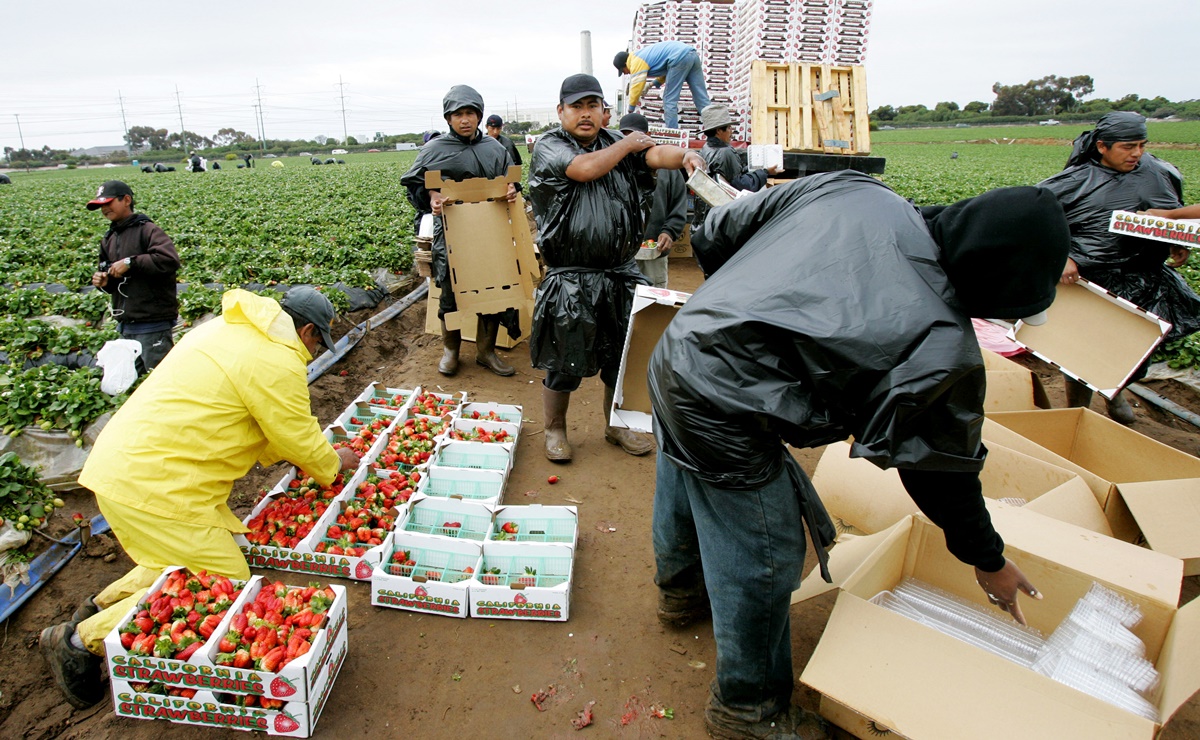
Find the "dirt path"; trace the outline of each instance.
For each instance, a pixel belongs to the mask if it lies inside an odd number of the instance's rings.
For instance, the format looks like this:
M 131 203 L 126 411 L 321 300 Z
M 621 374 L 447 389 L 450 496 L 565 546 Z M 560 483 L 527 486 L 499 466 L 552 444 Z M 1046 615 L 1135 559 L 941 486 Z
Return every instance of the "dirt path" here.
M 595 724 L 578 736 L 646 738 L 704 738 L 703 708 L 716 659 L 710 625 L 678 632 L 660 627 L 654 616 L 653 560 L 649 529 L 653 484 L 653 458 L 631 458 L 602 440 L 602 389 L 598 379 L 589 379 L 572 399 L 568 429 L 577 456 L 569 466 L 555 466 L 541 455 L 540 373 L 529 369 L 526 344 L 506 355 L 519 370 L 514 378 L 498 378 L 474 364 L 472 345 L 463 346 L 463 371 L 450 380 L 435 373 L 441 341 L 421 333 L 425 312 L 416 309 L 369 335 L 349 358 L 312 386 L 314 410 L 325 425 L 369 382 L 377 380 L 394 387 L 431 386 L 443 391 L 467 391 L 471 398 L 524 405 L 527 421 L 505 497 L 505 503 L 575 504 L 580 511 L 580 532 L 570 619 L 565 624 L 445 618 L 371 607 L 367 584 L 339 581 L 350 589 L 350 652 L 315 734 L 317 738 L 576 737 L 570 721 L 592 700 Z M 148 740 L 213 737 L 211 730 L 116 718 L 109 703 L 78 713 L 65 704 L 45 672 L 35 644 L 40 628 L 68 617 L 78 601 L 123 573 L 130 564 L 110 537 L 102 537 L 61 572 L 6 625 L 0 637 L 0 738 Z M 798 677 L 824 628 L 833 600 L 832 594 L 793 607 L 793 649 Z M 1196 430 L 1168 428 L 1139 408 L 1139 430 L 1196 454 Z M 235 512 L 246 514 L 260 486 L 273 486 L 283 469 L 254 470 L 235 488 Z M 1200 703 L 1193 699 L 1161 736 L 1166 740 L 1200 736 Z M 672 261 L 672 287 L 690 291 L 700 283 L 700 272 L 690 260 Z M 89 495 L 70 494 L 67 510 L 96 511 Z M 554 695 L 539 713 L 529 695 L 553 687 Z M 815 710 L 818 697 L 801 687 L 796 701 Z M 673 708 L 674 720 L 652 718 L 650 707 Z M 1046 375 L 1052 398 L 1061 402 L 1061 383 Z M 808 451 L 801 460 L 810 474 L 819 455 Z M 558 485 L 546 485 L 549 474 L 561 476 Z M 1188 585 L 1191 596 L 1197 591 L 1194 577 Z M 279 577 L 278 571 L 254 571 Z

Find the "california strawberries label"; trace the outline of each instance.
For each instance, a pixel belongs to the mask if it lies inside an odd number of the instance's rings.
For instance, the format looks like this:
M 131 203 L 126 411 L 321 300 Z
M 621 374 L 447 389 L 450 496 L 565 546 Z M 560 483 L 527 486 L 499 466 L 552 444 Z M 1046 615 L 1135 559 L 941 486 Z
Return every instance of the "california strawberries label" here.
M 523 594 L 518 593 L 511 601 L 498 601 L 482 600 L 475 603 L 475 610 L 478 616 L 508 617 L 514 617 L 536 619 L 562 619 L 562 609 L 561 605 L 554 603 L 529 602 Z
M 198 725 L 268 730 L 270 713 L 265 710 L 206 702 L 198 702 L 183 698 L 144 694 L 129 691 L 116 693 L 116 710 L 119 715 L 147 719 L 167 719 L 171 721 Z
M 383 589 L 377 590 L 375 596 L 376 600 L 379 604 L 430 612 L 456 615 L 462 613 L 463 609 L 461 601 L 457 598 L 439 597 L 430 596 L 424 587 L 418 586 L 412 591 L 395 591 Z
M 142 682 L 160 682 L 171 685 L 244 693 L 263 694 L 263 677 L 255 672 L 203 665 L 194 665 L 173 660 L 125 655 L 112 655 L 110 672 L 114 678 Z
M 253 567 L 260 567 L 319 575 L 347 578 L 352 576 L 351 560 L 341 556 L 298 552 L 294 550 L 252 546 L 240 547 L 249 565 Z

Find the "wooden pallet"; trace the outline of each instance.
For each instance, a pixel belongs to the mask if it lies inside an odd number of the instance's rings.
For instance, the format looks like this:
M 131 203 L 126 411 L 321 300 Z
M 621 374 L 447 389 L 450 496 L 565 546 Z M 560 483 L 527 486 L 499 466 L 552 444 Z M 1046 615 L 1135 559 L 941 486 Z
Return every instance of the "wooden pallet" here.
M 781 144 L 784 150 L 841 154 L 870 154 L 870 143 L 865 68 L 861 66 L 837 66 L 802 63 L 783 63 L 755 60 L 751 67 L 751 144 Z

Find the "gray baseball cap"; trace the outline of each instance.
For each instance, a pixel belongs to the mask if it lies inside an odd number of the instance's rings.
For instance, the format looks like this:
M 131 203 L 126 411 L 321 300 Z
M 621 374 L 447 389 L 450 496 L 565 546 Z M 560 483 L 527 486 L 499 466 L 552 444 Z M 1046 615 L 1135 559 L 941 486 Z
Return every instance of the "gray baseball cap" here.
M 330 334 L 335 315 L 335 311 L 331 302 L 320 292 L 310 286 L 299 286 L 293 288 L 286 293 L 280 301 L 281 305 L 302 318 L 315 325 L 321 336 L 322 342 L 327 349 L 332 349 L 334 342 Z

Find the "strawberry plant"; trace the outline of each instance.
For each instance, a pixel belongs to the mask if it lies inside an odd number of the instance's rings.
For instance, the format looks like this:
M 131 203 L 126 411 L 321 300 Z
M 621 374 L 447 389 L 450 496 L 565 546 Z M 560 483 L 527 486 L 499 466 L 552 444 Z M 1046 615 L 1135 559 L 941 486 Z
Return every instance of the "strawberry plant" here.
M 14 435 L 27 426 L 37 425 L 45 429 L 64 429 L 76 437 L 76 444 L 81 447 L 83 443 L 79 437 L 86 426 L 103 414 L 116 408 L 128 396 L 111 397 L 100 390 L 102 372 L 97 368 L 70 369 L 56 365 L 43 365 L 10 375 L 0 375 L 0 424 L 6 434 Z
M 41 526 L 55 509 L 65 506 L 64 502 L 42 483 L 35 469 L 23 464 L 15 453 L 10 451 L 0 455 L 0 521 L 11 522 L 13 527 L 18 530 L 31 530 Z

